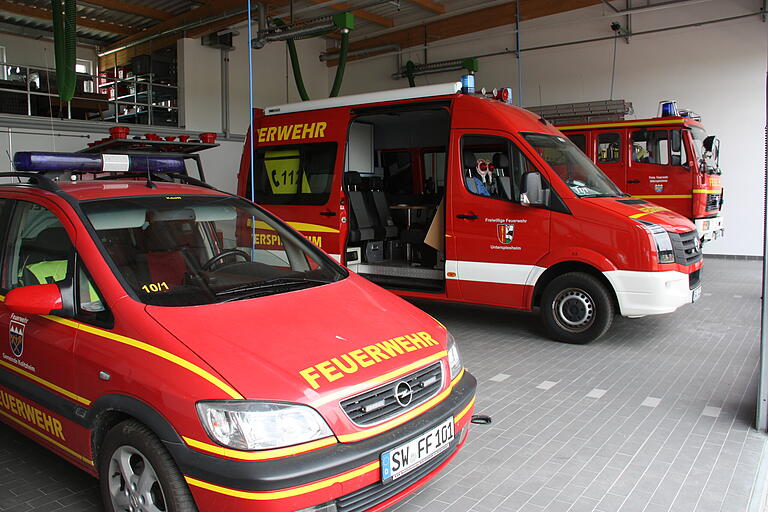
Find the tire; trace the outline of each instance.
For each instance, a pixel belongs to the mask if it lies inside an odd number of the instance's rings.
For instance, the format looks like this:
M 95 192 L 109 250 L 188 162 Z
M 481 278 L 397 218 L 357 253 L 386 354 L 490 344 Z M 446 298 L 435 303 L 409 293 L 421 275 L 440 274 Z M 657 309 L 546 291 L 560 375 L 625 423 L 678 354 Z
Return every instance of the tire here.
M 134 420 L 127 420 L 117 425 L 108 432 L 99 451 L 99 472 L 100 488 L 105 512 L 196 512 L 197 508 L 186 483 L 170 455 L 157 436 L 142 424 Z
M 614 303 L 605 285 L 595 277 L 586 273 L 572 272 L 560 276 L 552 280 L 546 287 L 542 296 L 541 313 L 546 332 L 552 339 L 573 344 L 585 344 L 598 338 L 607 332 L 613 320 L 614 312 Z

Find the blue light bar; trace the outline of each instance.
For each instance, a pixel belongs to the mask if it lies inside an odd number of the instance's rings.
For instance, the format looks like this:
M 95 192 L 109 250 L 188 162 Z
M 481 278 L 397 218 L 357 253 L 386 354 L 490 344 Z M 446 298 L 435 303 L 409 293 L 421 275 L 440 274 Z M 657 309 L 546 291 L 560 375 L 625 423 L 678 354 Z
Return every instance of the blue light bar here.
M 89 173 L 128 172 L 146 173 L 146 171 L 168 173 L 186 173 L 186 166 L 182 157 L 135 155 L 101 154 L 69 153 L 43 152 L 17 152 L 14 156 L 14 167 L 17 171 L 68 172 L 85 172 Z

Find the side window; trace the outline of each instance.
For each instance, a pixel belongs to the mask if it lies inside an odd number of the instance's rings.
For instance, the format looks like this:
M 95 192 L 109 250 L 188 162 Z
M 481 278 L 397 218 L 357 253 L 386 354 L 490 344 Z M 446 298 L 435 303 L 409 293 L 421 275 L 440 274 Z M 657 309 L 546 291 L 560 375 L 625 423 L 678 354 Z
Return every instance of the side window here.
M 615 132 L 599 133 L 597 144 L 597 163 L 616 163 L 620 161 L 621 134 Z
M 462 161 L 464 182 L 468 191 L 475 195 L 510 201 L 519 201 L 520 185 L 524 173 L 535 170 L 530 162 L 510 140 L 501 137 L 478 135 L 467 135 L 462 138 Z
M 67 278 L 72 262 L 73 248 L 64 227 L 52 212 L 37 204 L 19 200 L 12 219 L 4 253 L 3 289 L 11 289 L 26 285 L 58 283 Z
M 587 153 L 586 148 L 586 136 L 583 134 L 567 134 L 567 136 L 582 152 Z
M 666 165 L 670 164 L 669 153 L 669 135 L 667 130 L 648 130 L 642 129 L 632 133 L 632 162 Z
M 114 324 L 113 316 L 106 306 L 102 296 L 82 263 L 79 265 L 77 290 L 78 292 L 78 297 L 77 301 L 78 305 L 77 315 L 78 319 L 86 323 L 98 325 L 103 327 L 112 328 Z

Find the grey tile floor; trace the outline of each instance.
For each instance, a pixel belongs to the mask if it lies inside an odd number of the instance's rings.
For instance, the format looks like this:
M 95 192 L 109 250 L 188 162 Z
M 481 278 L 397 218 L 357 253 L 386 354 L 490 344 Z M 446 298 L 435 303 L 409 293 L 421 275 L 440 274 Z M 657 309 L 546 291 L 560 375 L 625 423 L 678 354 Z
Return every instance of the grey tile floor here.
M 466 446 L 450 467 L 430 484 L 393 509 L 399 511 L 652 512 L 740 512 L 748 510 L 761 453 L 768 437 L 753 430 L 759 350 L 760 262 L 712 258 L 705 263 L 704 294 L 700 301 L 669 315 L 636 319 L 617 318 L 609 334 L 587 346 L 572 346 L 549 341 L 541 335 L 537 317 L 463 306 L 422 303 L 417 304 L 444 323 L 459 341 L 465 364 L 479 380 L 477 412 L 493 416 L 491 426 L 474 426 Z
M 544 339 L 535 316 L 465 306 L 424 303 L 418 304 L 449 327 L 459 340 L 465 364 L 479 379 L 477 411 L 494 417 L 491 426 L 475 426 L 463 451 L 439 477 L 393 509 L 399 512 L 461 511 L 606 512 L 747 511 L 763 446 L 768 438 L 753 430 L 758 362 L 760 263 L 755 261 L 708 259 L 705 267 L 704 294 L 700 302 L 667 316 L 617 320 L 607 336 L 587 346 L 569 346 Z M 99 511 L 96 481 L 5 426 L 0 425 L 0 512 Z

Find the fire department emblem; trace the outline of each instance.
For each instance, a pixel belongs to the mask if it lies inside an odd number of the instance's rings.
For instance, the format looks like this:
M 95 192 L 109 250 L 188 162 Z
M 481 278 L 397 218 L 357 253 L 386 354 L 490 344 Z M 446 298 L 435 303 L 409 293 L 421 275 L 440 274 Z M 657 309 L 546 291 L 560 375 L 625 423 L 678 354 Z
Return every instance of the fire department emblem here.
M 24 347 L 24 336 L 25 324 L 11 319 L 9 326 L 9 340 L 10 348 L 14 356 L 21 357 Z
M 508 244 L 512 243 L 514 236 L 514 224 L 497 224 L 497 236 L 500 243 L 504 244 Z
M 655 184 L 654 187 L 654 189 L 656 193 L 660 193 L 663 192 L 664 187 L 663 184 Z

